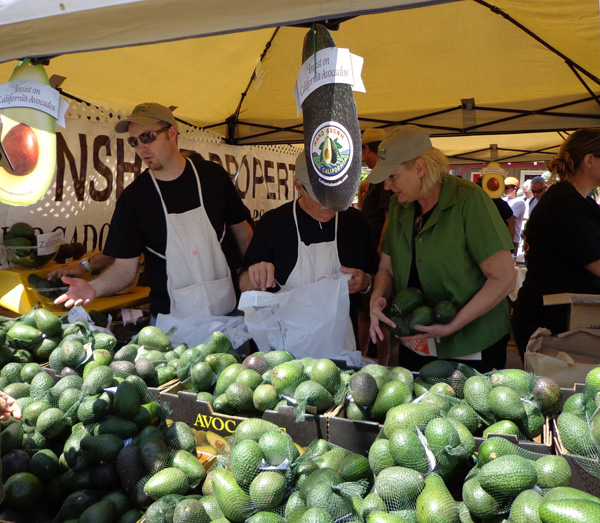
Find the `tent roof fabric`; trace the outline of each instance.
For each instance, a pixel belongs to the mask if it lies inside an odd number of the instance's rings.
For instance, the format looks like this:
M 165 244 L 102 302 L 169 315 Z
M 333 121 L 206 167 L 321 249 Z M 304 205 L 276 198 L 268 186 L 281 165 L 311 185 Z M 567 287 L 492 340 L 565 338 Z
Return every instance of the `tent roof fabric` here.
M 381 127 L 389 131 L 399 124 L 413 123 L 427 128 L 449 156 L 468 162 L 544 160 L 557 149 L 567 132 L 582 127 L 600 126 L 599 80 L 600 70 L 598 3 L 587 0 L 490 0 L 466 0 L 449 2 L 374 0 L 363 2 L 344 0 L 289 2 L 231 0 L 227 2 L 183 0 L 173 3 L 156 0 L 112 2 L 69 13 L 48 13 L 46 17 L 0 24 L 0 72 L 0 83 L 6 82 L 16 63 L 13 59 L 28 56 L 54 56 L 46 67 L 48 74 L 67 78 L 61 86 L 64 94 L 113 111 L 128 112 L 137 102 L 156 101 L 175 108 L 175 115 L 183 121 L 219 134 L 233 144 L 296 143 L 302 142 L 302 116 L 297 115 L 292 89 L 301 63 L 301 47 L 307 28 L 289 26 L 313 20 L 343 18 L 338 30 L 331 32 L 336 44 L 364 58 L 363 79 L 367 93 L 354 93 L 361 127 Z M 490 157 L 493 148 L 498 158 Z

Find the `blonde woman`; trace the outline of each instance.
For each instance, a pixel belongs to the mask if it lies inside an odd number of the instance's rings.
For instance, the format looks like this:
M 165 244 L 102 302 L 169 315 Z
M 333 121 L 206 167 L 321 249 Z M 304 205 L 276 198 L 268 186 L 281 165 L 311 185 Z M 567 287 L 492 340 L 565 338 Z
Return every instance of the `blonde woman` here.
M 386 314 L 386 308 L 396 294 L 407 287 L 420 287 L 427 303 L 432 304 L 442 300 L 451 300 L 459 313 L 447 324 L 415 325 L 418 334 L 403 339 L 408 342 L 412 340 L 436 339 L 437 358 L 460 360 L 482 371 L 504 367 L 509 336 L 509 311 L 506 297 L 514 285 L 514 269 L 511 254 L 513 246 L 508 230 L 490 197 L 476 184 L 450 175 L 447 158 L 432 145 L 428 134 L 418 126 L 406 125 L 380 143 L 379 161 L 367 179 L 374 183 L 385 181 L 385 188 L 394 192 L 390 205 L 388 223 L 383 242 L 381 260 L 371 299 L 371 335 L 373 340 L 382 338 L 384 325 L 395 326 Z M 415 371 L 434 358 L 400 347 L 399 364 Z

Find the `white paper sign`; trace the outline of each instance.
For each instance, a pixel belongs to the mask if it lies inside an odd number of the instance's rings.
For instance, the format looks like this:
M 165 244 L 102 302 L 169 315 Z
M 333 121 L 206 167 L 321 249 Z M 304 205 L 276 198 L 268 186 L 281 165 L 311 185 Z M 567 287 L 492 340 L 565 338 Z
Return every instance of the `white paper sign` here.
M 55 253 L 62 241 L 63 237 L 63 232 L 60 230 L 58 230 L 50 233 L 40 234 L 36 236 L 37 244 L 37 254 L 41 256 Z
M 297 105 L 297 114 L 300 115 L 302 102 L 313 92 L 321 86 L 333 83 L 346 84 L 352 86 L 352 91 L 366 92 L 361 75 L 364 58 L 351 54 L 349 50 L 344 48 L 330 47 L 319 51 L 304 62 L 297 76 L 297 81 L 294 87 L 294 95 Z
M 33 80 L 22 80 L 20 81 L 10 81 L 4 84 L 0 85 L 0 109 L 14 107 L 26 107 L 39 110 L 48 114 L 54 118 L 61 127 L 65 127 L 65 121 L 64 116 L 70 104 L 60 96 L 59 92 L 50 86 Z

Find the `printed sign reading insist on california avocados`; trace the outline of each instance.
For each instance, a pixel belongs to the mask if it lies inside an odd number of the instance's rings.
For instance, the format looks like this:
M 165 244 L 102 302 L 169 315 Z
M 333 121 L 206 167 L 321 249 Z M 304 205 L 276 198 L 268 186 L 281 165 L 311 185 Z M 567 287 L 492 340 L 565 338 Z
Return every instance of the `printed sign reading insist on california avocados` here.
M 361 136 L 353 93 L 353 86 L 346 82 L 355 82 L 362 86 L 360 79 L 347 80 L 352 75 L 350 53 L 330 52 L 337 48 L 329 32 L 324 26 L 317 24 L 305 36 L 302 56 L 304 70 L 308 70 L 313 76 L 304 77 L 297 87 L 297 93 L 301 101 L 303 114 L 305 154 L 310 183 L 316 198 L 324 207 L 337 211 L 345 210 L 353 203 L 360 181 L 362 159 L 360 146 Z M 357 90 L 364 90 L 360 86 Z
M 28 58 L 19 63 L 13 72 L 8 83 L 0 86 L 1 151 L 3 159 L 0 163 L 0 202 L 16 206 L 25 206 L 36 202 L 44 195 L 53 178 L 56 164 L 56 145 L 55 122 L 64 125 L 64 115 L 69 105 L 50 84 L 43 66 L 39 64 L 33 65 Z

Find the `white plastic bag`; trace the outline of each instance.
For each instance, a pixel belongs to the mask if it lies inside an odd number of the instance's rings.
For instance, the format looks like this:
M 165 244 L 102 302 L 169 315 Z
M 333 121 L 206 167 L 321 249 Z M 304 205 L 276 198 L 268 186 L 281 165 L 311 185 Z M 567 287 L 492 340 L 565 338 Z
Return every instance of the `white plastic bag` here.
M 352 364 L 360 363 L 360 351 L 357 351 L 349 315 L 348 275 L 341 274 L 320 279 L 316 282 L 293 288 L 282 286 L 280 291 L 273 293 L 258 291 L 250 291 L 242 293 L 238 308 L 244 312 L 245 323 L 249 333 L 261 351 L 278 350 L 286 350 L 298 358 L 306 357 L 342 359 Z
M 182 318 L 176 318 L 169 314 L 158 314 L 156 324 L 165 333 L 175 328 L 174 332 L 168 336 L 172 345 L 175 346 L 181 343 L 185 343 L 189 347 L 196 346 L 202 343 L 208 343 L 213 332 L 217 331 L 221 331 L 227 335 L 230 339 L 234 350 L 251 338 L 245 326 L 243 316 L 225 316 L 193 315 Z

